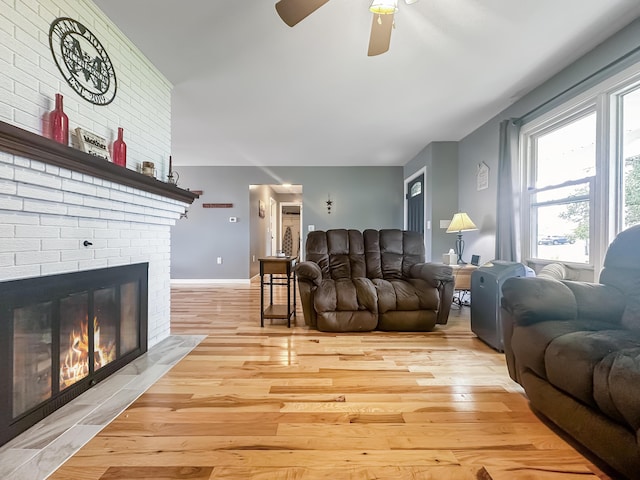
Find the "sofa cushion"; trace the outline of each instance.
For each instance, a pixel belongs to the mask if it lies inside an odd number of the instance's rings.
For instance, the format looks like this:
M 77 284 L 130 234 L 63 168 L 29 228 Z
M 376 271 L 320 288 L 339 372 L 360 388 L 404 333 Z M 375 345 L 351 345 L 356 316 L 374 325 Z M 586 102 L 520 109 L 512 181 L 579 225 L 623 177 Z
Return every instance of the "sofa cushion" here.
M 378 324 L 378 314 L 366 310 L 360 311 L 343 311 L 323 312 L 317 314 L 317 326 L 318 330 L 326 332 L 362 332 L 375 330 Z
M 638 246 L 638 238 L 640 238 L 640 224 L 620 232 L 609 246 L 604 261 L 604 267 L 600 275 L 600 282 L 614 287 L 621 291 L 626 297 L 625 308 L 622 319 L 622 323 L 626 328 L 635 329 L 640 329 L 640 277 L 638 273 L 640 269 L 640 250 Z
M 545 352 L 552 341 L 558 337 L 574 332 L 593 331 L 612 328 L 610 324 L 602 322 L 579 320 L 549 320 L 527 325 L 520 325 L 514 329 L 511 340 L 511 348 L 518 353 L 518 363 L 522 369 L 531 369 L 539 378 L 547 379 L 547 372 L 545 364 Z
M 423 237 L 419 233 L 394 229 L 378 230 L 367 229 L 363 232 L 364 242 L 364 249 L 366 253 L 366 272 L 368 279 L 383 278 L 387 280 L 406 278 L 412 265 L 424 262 L 424 248 Z
M 439 302 L 438 291 L 429 285 L 426 281 L 421 279 L 399 280 L 395 280 L 373 279 L 373 283 L 376 289 L 378 300 L 378 310 L 381 314 L 390 311 L 437 310 Z
M 601 278 L 616 287 L 624 296 L 625 300 L 622 304 L 624 307 L 621 320 L 621 324 L 626 328 L 634 330 L 640 330 L 640 277 L 638 270 L 618 268 L 617 269 L 605 268 L 602 273 Z
M 385 331 L 431 331 L 437 323 L 437 315 L 435 311 L 431 310 L 416 310 L 414 311 L 389 311 L 379 315 L 378 324 L 377 329 Z
M 628 330 L 610 330 L 581 331 L 564 334 L 552 340 L 546 349 L 544 358 L 547 378 L 552 385 L 588 405 L 596 407 L 593 381 L 595 368 L 605 357 L 621 348 L 640 347 L 640 343 L 637 337 L 630 336 Z
M 330 279 L 323 279 L 314 296 L 314 307 L 316 312 L 349 311 L 367 310 L 376 314 L 378 310 L 375 288 L 369 279 L 362 278 L 336 280 Z
M 640 347 L 615 351 L 604 358 L 595 368 L 593 381 L 594 387 L 594 397 L 599 408 L 604 413 L 614 420 L 628 425 L 635 431 L 640 429 L 640 377 Z M 640 346 L 640 338 L 637 342 Z
M 357 230 L 333 229 L 335 230 L 310 232 L 307 237 L 306 256 L 307 260 L 317 263 L 321 270 L 323 278 L 341 279 L 366 276 L 365 254 L 363 237 L 361 232 Z

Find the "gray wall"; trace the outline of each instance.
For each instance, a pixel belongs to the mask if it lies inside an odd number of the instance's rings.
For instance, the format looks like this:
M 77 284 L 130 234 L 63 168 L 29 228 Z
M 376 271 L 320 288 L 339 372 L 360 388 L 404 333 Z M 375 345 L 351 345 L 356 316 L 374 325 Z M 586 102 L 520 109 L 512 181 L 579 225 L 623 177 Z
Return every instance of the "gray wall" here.
M 463 235 L 467 244 L 465 252 L 480 254 L 482 262 L 493 259 L 495 254 L 495 241 L 499 128 L 500 121 L 506 118 L 523 116 L 566 90 L 632 50 L 640 46 L 640 20 L 636 20 L 570 66 L 559 73 L 459 142 L 459 162 L 458 205 L 459 209 L 467 212 L 479 228 L 479 232 L 469 232 Z M 483 161 L 490 166 L 489 189 L 477 191 L 476 184 L 477 165 Z M 544 107 L 545 111 L 577 94 L 574 90 Z M 581 87 L 581 92 L 612 74 L 598 75 Z M 639 55 L 627 60 L 624 65 L 615 68 L 619 72 L 623 67 L 639 60 Z
M 425 192 L 426 200 L 426 220 L 431 222 L 431 229 L 426 231 L 425 237 L 426 253 L 427 260 L 442 262 L 442 254 L 447 252 L 454 247 L 455 235 L 446 233 L 446 229 L 440 229 L 440 220 L 450 220 L 457 211 L 458 203 L 458 142 L 433 142 L 425 147 L 415 158 L 404 167 L 404 179 L 408 178 L 426 166 Z M 465 258 L 467 258 L 469 250 L 465 250 Z
M 458 142 L 435 142 L 429 145 L 404 167 L 310 167 L 287 168 L 233 167 L 183 167 L 178 169 L 181 187 L 204 191 L 204 195 L 191 206 L 188 220 L 181 220 L 172 230 L 171 279 L 249 279 L 251 254 L 256 247 L 251 241 L 251 215 L 257 215 L 257 208 L 249 203 L 249 185 L 290 183 L 303 185 L 303 236 L 311 223 L 316 229 L 341 228 L 403 228 L 403 179 L 425 166 L 427 170 L 427 217 L 432 223 L 432 229 L 427 234 L 426 243 L 434 261 L 441 261 L 440 255 L 451 247 L 455 239 L 439 229 L 439 220 L 450 219 L 455 211 L 466 211 L 479 227 L 479 231 L 465 233 L 465 258 L 477 253 L 483 262 L 494 258 L 495 240 L 499 122 L 506 118 L 523 116 L 640 45 L 640 20 L 636 20 L 592 51 Z M 476 181 L 477 166 L 484 161 L 490 168 L 488 189 L 478 191 Z M 233 209 L 202 209 L 202 203 L 234 203 Z M 332 213 L 328 216 L 325 203 L 329 194 L 333 202 Z M 573 90 L 569 95 L 558 99 L 552 104 L 558 104 L 576 94 Z M 228 222 L 228 216 L 239 216 L 239 222 L 234 224 Z M 597 75 L 583 89 L 603 79 Z M 223 256 L 223 265 L 215 265 L 216 256 Z M 626 63 L 637 61 L 637 55 Z
M 252 230 L 261 230 L 259 225 L 267 219 L 257 219 L 257 200 L 250 200 L 249 185 L 264 185 L 288 183 L 303 185 L 303 236 L 307 232 L 309 224 L 314 225 L 317 231 L 332 228 L 352 228 L 362 230 L 368 228 L 403 228 L 403 167 L 269 167 L 182 167 L 176 169 L 180 175 L 179 186 L 193 190 L 203 190 L 203 195 L 189 208 L 188 219 L 181 219 L 172 229 L 171 279 L 248 279 L 255 268 L 250 266 L 253 252 L 267 241 L 263 238 L 253 239 Z M 202 203 L 233 203 L 233 209 L 203 209 Z M 327 214 L 326 202 L 329 194 L 333 203 L 331 214 Z M 261 189 L 255 195 L 265 195 L 265 205 L 269 209 L 268 194 Z M 229 216 L 238 216 L 238 223 L 228 223 Z M 221 265 L 216 264 L 217 256 L 224 257 Z

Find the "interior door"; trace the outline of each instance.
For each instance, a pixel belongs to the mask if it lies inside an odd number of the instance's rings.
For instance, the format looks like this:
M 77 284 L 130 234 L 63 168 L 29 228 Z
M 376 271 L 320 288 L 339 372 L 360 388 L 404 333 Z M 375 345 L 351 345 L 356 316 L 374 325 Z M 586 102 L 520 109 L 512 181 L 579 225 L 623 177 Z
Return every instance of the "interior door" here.
M 407 230 L 418 232 L 424 235 L 424 173 L 411 180 L 407 187 Z

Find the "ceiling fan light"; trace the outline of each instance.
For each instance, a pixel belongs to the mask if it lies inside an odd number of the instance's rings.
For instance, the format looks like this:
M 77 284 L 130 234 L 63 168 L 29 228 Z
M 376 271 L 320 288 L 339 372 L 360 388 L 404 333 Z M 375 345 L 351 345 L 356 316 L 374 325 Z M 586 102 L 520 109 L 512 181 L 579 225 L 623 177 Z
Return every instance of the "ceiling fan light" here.
M 391 14 L 395 14 L 398 10 L 397 4 L 397 0 L 373 0 L 369 9 L 372 13 L 382 15 Z

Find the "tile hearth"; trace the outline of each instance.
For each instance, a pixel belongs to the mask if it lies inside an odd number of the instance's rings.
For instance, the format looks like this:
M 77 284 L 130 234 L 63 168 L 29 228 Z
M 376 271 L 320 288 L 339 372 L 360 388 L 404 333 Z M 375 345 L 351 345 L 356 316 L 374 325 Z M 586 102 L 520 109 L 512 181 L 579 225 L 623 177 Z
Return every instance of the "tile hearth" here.
M 206 335 L 172 335 L 154 346 L 149 351 L 94 387 L 75 399 L 0 448 L 0 478 L 7 480 L 44 480 L 77 451 L 124 410 L 204 339 Z

